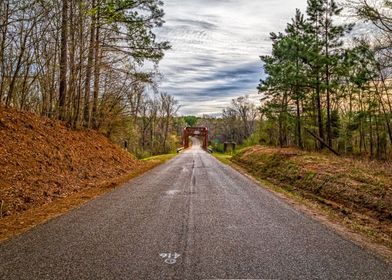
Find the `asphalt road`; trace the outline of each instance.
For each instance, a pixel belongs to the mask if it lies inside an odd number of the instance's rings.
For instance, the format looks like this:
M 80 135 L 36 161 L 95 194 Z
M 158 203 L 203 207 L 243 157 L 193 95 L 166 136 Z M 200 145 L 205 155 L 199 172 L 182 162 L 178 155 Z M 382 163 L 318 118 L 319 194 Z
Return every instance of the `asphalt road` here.
M 132 181 L 120 188 L 81 207 L 0 245 L 0 279 L 208 279 L 392 279 L 392 267 L 377 257 L 344 239 L 306 215 L 296 210 L 236 171 L 222 164 L 198 147 L 194 147 L 167 163 Z

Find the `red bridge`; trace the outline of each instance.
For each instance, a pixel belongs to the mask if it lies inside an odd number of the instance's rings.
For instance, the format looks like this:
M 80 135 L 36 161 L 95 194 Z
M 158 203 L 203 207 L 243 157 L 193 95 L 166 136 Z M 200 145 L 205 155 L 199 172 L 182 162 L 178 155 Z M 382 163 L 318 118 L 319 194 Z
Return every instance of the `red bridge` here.
M 204 144 L 202 145 L 203 149 L 208 149 L 208 128 L 206 127 L 187 127 L 184 129 L 183 136 L 183 146 L 184 148 L 188 148 L 189 146 L 189 137 L 194 137 L 203 138 L 202 143 Z

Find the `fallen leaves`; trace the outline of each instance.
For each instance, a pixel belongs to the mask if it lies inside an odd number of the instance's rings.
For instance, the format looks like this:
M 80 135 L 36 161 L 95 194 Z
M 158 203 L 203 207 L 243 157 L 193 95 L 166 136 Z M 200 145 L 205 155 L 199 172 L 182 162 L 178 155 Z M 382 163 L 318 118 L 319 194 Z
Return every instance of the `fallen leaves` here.
M 104 181 L 110 181 L 143 168 L 145 164 L 110 142 L 106 137 L 95 131 L 73 131 L 66 127 L 63 123 L 26 112 L 20 112 L 13 109 L 0 108 L 0 201 L 3 201 L 1 217 L 14 216 L 32 208 L 38 207 L 66 197 L 73 193 L 96 187 Z

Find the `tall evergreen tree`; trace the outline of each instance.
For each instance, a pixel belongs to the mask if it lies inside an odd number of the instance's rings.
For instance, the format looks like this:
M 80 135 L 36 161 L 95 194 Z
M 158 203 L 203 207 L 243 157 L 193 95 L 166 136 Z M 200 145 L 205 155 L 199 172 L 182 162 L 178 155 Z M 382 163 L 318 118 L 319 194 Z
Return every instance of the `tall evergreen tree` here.
M 309 28 L 308 32 L 313 35 L 313 45 L 309 54 L 309 62 L 313 69 L 315 81 L 315 96 L 318 115 L 317 117 L 318 121 L 319 133 L 320 138 L 324 139 L 323 111 L 321 99 L 321 94 L 325 93 L 326 99 L 326 108 L 327 116 L 326 127 L 328 144 L 332 147 L 332 143 L 331 108 L 331 95 L 334 89 L 333 75 L 339 63 L 339 53 L 343 44 L 342 38 L 347 32 L 351 31 L 353 25 L 334 25 L 333 18 L 340 15 L 342 10 L 334 0 L 308 0 L 308 7 L 307 9 Z
M 302 148 L 303 147 L 301 117 L 301 101 L 305 97 L 305 92 L 307 76 L 303 58 L 305 57 L 307 50 L 307 42 L 308 40 L 306 32 L 306 28 L 307 24 L 305 20 L 304 21 L 304 16 L 298 8 L 296 14 L 291 23 L 288 24 L 285 31 L 287 34 L 287 38 L 291 46 L 288 59 L 293 63 L 293 70 L 289 76 L 292 88 L 292 96 L 295 101 L 296 111 L 296 137 L 297 145 Z
M 280 142 L 281 146 L 285 145 L 287 140 L 285 123 L 291 116 L 289 105 L 291 101 L 295 102 L 296 119 L 295 124 L 296 143 L 299 147 L 303 146 L 301 122 L 301 101 L 304 97 L 306 93 L 307 83 L 307 70 L 304 62 L 304 58 L 308 50 L 308 45 L 307 24 L 302 13 L 298 9 L 295 16 L 287 26 L 285 33 L 278 33 L 280 34 L 271 33 L 271 39 L 273 42 L 273 50 L 271 56 L 263 56 L 261 58 L 265 64 L 265 70 L 268 75 L 266 79 L 261 81 L 259 88 L 259 92 L 263 92 L 268 96 L 272 96 L 274 99 L 279 100 L 278 104 L 271 102 L 269 103 L 270 109 L 279 108 L 279 128 Z
M 377 9 L 366 0 L 358 0 L 355 10 L 360 17 L 372 22 L 382 31 L 377 41 L 369 42 L 353 38 L 351 46 L 343 45 L 344 37 L 353 27 L 353 25 L 337 25 L 334 20 L 342 11 L 333 0 L 308 0 L 307 19 L 298 11 L 283 33 L 271 33 L 273 45 L 271 55 L 261 57 L 266 75 L 259 85 L 259 91 L 264 94 L 262 105 L 263 120 L 260 125 L 263 142 L 275 145 L 289 145 L 295 142 L 297 146 L 312 149 L 315 143 L 317 148 L 327 147 L 335 153 L 368 153 L 371 158 L 384 159 L 392 152 L 392 113 L 390 53 L 389 11 L 391 1 L 380 1 Z M 313 132 L 312 126 L 318 127 L 318 133 Z M 306 130 L 309 134 L 300 134 Z

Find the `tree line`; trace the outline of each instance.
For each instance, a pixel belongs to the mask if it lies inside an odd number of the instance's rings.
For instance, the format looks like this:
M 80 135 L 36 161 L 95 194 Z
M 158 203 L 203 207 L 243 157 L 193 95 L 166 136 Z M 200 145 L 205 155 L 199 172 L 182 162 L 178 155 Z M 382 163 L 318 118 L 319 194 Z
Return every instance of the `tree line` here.
M 157 83 L 159 79 L 158 64 L 164 54 L 170 47 L 169 42 L 158 42 L 152 29 L 162 26 L 164 13 L 162 8 L 163 2 L 158 0 L 0 0 L 0 105 L 38 113 L 44 116 L 63 120 L 73 128 L 89 128 L 98 129 L 122 143 L 130 138 L 123 131 L 129 131 L 131 126 L 142 146 L 154 153 L 166 151 L 168 139 L 173 127 L 173 115 L 177 110 L 177 102 L 167 94 L 159 92 Z M 155 66 L 146 72 L 145 62 Z M 149 140 L 143 141 L 139 139 L 146 139 L 149 134 Z M 161 143 L 158 149 L 156 142 Z
M 255 102 L 250 99 L 249 96 L 239 96 L 241 97 L 234 98 L 228 106 L 222 110 L 222 114 L 218 117 L 216 117 L 205 115 L 201 117 L 188 116 L 184 118 L 184 120 L 188 126 L 197 126 L 208 127 L 209 131 L 209 138 L 211 146 L 215 151 L 223 152 L 224 142 L 235 142 L 236 144 L 243 145 L 258 144 L 253 140 L 257 130 L 260 118 L 260 111 Z
M 354 16 L 364 21 L 368 34 L 353 34 L 354 24 L 341 24 L 342 18 L 338 20 L 343 10 L 334 0 L 309 0 L 305 15 L 299 9 L 283 32 L 270 34 L 273 45 L 272 54 L 261 57 L 266 73 L 258 88 L 263 97 L 261 108 L 261 141 L 271 145 L 284 146 L 294 145 L 307 149 L 322 149 L 327 147 L 337 153 L 353 153 L 368 154 L 373 158 L 384 159 L 392 155 L 392 122 L 391 61 L 392 1 L 379 1 L 371 2 L 364 0 L 351 1 L 346 4 Z
M 272 44 L 272 54 L 261 56 L 264 72 L 258 90 L 262 97 L 258 107 L 245 96 L 233 99 L 231 105 L 224 109 L 220 117 L 205 116 L 197 119 L 197 125 L 208 126 L 210 130 L 212 146 L 221 151 L 223 142 L 233 141 L 240 145 L 266 144 L 283 147 L 288 146 L 296 146 L 302 149 L 317 150 L 328 148 L 336 154 L 351 154 L 368 155 L 372 158 L 389 159 L 392 155 L 392 80 L 391 61 L 392 1 L 347 0 L 344 9 L 333 0 L 308 0 L 306 14 L 297 9 L 284 31 L 270 34 Z M 347 18 L 359 21 L 365 28 L 359 29 L 353 24 L 345 24 Z M 342 16 L 344 10 L 346 15 Z

